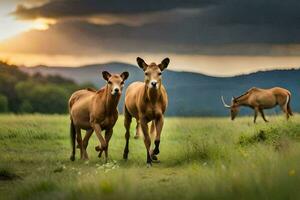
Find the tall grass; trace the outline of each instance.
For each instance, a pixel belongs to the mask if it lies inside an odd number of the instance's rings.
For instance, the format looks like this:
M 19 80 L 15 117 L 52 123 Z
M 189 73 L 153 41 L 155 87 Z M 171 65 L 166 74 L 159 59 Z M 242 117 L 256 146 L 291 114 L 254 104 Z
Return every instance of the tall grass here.
M 14 175 L 21 178 L 0 181 L 0 199 L 129 199 L 292 199 L 300 198 L 300 167 L 299 163 L 300 149 L 299 137 L 300 133 L 300 116 L 296 115 L 287 123 L 282 116 L 270 117 L 270 123 L 266 124 L 261 121 L 254 125 L 249 117 L 238 118 L 234 123 L 227 118 L 166 118 L 161 143 L 160 163 L 148 169 L 145 163 L 145 148 L 142 140 L 135 140 L 131 136 L 130 145 L 129 161 L 123 161 L 122 156 L 125 141 L 122 115 L 116 125 L 109 149 L 110 157 L 110 163 L 104 165 L 104 158 L 98 158 L 94 148 L 99 143 L 93 134 L 88 149 L 90 162 L 85 162 L 78 159 L 78 149 L 75 162 L 69 161 L 70 149 L 68 116 L 62 115 L 0 115 L 0 176 Z M 135 127 L 134 122 L 130 130 L 133 137 Z

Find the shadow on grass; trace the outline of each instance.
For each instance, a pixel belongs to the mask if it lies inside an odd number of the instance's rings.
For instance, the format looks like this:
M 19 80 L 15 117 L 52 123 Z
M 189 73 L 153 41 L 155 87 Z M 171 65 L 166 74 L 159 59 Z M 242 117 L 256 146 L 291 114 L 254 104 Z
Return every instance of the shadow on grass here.
M 11 181 L 19 179 L 21 179 L 21 177 L 16 174 L 11 167 L 7 166 L 0 166 L 0 181 Z

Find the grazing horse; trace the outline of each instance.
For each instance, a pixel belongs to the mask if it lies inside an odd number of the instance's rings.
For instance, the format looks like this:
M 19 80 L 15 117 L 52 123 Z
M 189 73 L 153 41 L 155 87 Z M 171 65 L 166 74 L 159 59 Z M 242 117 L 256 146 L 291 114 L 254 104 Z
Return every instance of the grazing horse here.
M 254 116 L 254 122 L 255 124 L 258 112 L 260 113 L 262 117 L 265 122 L 268 122 L 265 117 L 263 110 L 264 109 L 269 109 L 274 107 L 277 105 L 279 105 L 284 113 L 286 114 L 286 118 L 289 119 L 289 117 L 293 115 L 292 111 L 290 106 L 291 94 L 287 89 L 276 87 L 268 89 L 263 89 L 252 87 L 254 88 L 252 88 L 242 95 L 236 98 L 232 97 L 232 101 L 230 106 L 226 104 L 223 98 L 223 96 L 221 97 L 224 107 L 229 108 L 231 112 L 231 119 L 234 120 L 237 115 L 239 111 L 240 106 L 244 106 L 252 108 L 255 111 Z
M 162 84 L 162 71 L 167 68 L 170 61 L 169 58 L 165 58 L 160 64 L 151 63 L 150 65 L 146 64 L 144 60 L 138 57 L 137 59 L 137 63 L 140 68 L 143 69 L 145 76 L 144 82 L 134 82 L 126 89 L 124 112 L 125 119 L 124 123 L 126 130 L 125 137 L 126 143 L 123 156 L 124 160 L 128 158 L 129 148 L 130 126 L 132 118 L 133 116 L 135 118 L 138 124 L 137 127 L 140 126 L 143 133 L 145 146 L 147 151 L 147 165 L 150 166 L 152 165 L 152 160 L 157 160 L 157 156 L 159 153 L 160 137 L 164 122 L 164 114 L 166 110 L 168 102 L 167 92 Z M 155 140 L 155 147 L 153 151 L 150 151 L 151 144 L 151 140 L 148 131 L 148 124 L 151 120 L 156 133 Z
M 79 90 L 73 93 L 69 100 L 69 108 L 71 124 L 70 128 L 70 132 L 72 147 L 72 153 L 70 158 L 71 162 L 75 160 L 75 139 L 77 138 L 78 146 L 80 150 L 81 159 L 88 159 L 88 155 L 86 149 L 88 145 L 88 141 L 94 130 L 98 138 L 101 146 L 97 146 L 95 150 L 100 151 L 99 156 L 100 158 L 103 151 L 105 152 L 105 162 L 107 162 L 108 154 L 108 147 L 109 141 L 113 133 L 113 128 L 117 120 L 118 116 L 118 112 L 117 107 L 122 91 L 124 85 L 124 81 L 128 78 L 129 74 L 128 72 L 124 72 L 120 75 L 116 74 L 111 75 L 108 71 L 102 71 L 103 78 L 107 81 L 106 85 L 99 90 L 98 91 L 90 89 Z M 83 141 L 81 135 L 81 129 L 86 130 L 86 134 Z M 102 136 L 101 131 L 105 130 L 105 138 Z

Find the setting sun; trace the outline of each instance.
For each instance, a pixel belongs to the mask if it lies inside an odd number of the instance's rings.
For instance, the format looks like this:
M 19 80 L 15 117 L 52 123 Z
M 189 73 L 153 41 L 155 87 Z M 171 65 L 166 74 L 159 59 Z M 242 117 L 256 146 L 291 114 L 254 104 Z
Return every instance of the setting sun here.
M 34 20 L 36 21 L 31 22 L 31 27 L 29 28 L 33 29 L 42 30 L 47 30 L 49 27 L 49 25 L 55 24 L 55 20 L 40 18 L 38 19 Z

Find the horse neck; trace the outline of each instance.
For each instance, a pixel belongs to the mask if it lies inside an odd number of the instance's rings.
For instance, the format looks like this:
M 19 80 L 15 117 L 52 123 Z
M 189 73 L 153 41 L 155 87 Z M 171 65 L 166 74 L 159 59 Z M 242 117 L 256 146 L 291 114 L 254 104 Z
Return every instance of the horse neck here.
M 112 93 L 108 90 L 108 86 L 106 86 L 102 97 L 98 97 L 103 99 L 101 100 L 105 102 L 104 107 L 105 107 L 105 111 L 106 115 L 110 115 L 114 113 L 117 109 L 118 103 L 120 99 L 120 95 L 115 95 L 115 96 L 111 94 Z
M 158 101 L 161 96 L 161 87 L 160 85 L 159 89 L 150 89 L 145 83 L 145 93 L 144 91 L 145 98 L 153 104 L 154 104 Z
M 249 105 L 248 100 L 248 95 L 244 95 L 236 99 L 238 105 L 241 106 L 248 106 Z

